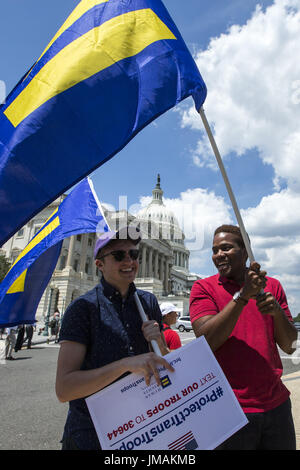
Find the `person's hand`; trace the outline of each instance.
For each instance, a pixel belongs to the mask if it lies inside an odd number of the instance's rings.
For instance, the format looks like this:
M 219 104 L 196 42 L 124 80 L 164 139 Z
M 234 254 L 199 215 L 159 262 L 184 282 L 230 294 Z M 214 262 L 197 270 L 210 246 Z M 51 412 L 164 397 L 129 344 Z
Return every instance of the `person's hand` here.
M 262 315 L 268 314 L 274 316 L 278 313 L 281 307 L 280 306 L 277 301 L 270 292 L 265 292 L 267 293 L 259 294 L 256 298 L 256 303 L 257 307 L 261 314 L 264 314 Z
M 132 357 L 126 358 L 128 371 L 133 373 L 142 374 L 144 375 L 146 385 L 149 386 L 151 378 L 154 375 L 157 385 L 160 385 L 160 377 L 157 369 L 159 366 L 163 366 L 171 372 L 174 372 L 174 368 L 162 357 L 158 356 L 154 353 L 150 352 L 152 353 L 148 353 Z
M 158 322 L 154 320 L 151 320 L 143 322 L 142 327 L 142 331 L 145 338 L 147 342 L 151 342 L 151 340 L 154 340 L 159 342 L 161 339 L 161 334 Z
M 266 285 L 266 271 L 260 271 L 260 265 L 256 262 L 252 262 L 249 268 L 246 273 L 244 285 L 241 292 L 242 297 L 247 299 L 254 298 L 261 293 Z

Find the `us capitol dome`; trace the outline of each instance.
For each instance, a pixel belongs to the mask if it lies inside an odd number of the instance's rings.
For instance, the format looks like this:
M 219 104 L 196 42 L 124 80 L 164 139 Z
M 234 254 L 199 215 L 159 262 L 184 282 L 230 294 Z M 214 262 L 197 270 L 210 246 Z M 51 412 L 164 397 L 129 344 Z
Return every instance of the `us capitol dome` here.
M 137 215 L 137 218 L 140 223 L 140 227 L 143 233 L 147 232 L 148 236 L 152 239 L 167 240 L 172 249 L 173 263 L 173 268 L 183 272 L 188 273 L 189 261 L 189 252 L 185 247 L 184 241 L 185 237 L 173 212 L 164 205 L 163 198 L 163 191 L 160 185 L 160 176 L 158 173 L 156 186 L 152 191 L 152 200 L 148 206 L 140 211 Z

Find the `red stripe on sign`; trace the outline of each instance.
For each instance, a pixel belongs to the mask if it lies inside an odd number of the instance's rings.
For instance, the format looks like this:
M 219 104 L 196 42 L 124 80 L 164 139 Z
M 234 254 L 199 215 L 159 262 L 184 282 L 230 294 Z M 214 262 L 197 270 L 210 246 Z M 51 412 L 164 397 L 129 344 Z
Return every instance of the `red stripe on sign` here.
M 168 445 L 168 448 L 172 450 L 177 450 L 184 449 L 186 443 L 194 439 L 192 432 L 189 432 L 187 433 L 176 440 Z

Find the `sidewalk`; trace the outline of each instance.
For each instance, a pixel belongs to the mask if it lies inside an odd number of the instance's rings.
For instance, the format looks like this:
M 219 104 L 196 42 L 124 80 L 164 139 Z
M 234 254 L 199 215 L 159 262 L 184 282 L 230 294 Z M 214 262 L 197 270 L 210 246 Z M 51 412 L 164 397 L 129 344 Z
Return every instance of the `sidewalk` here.
M 283 376 L 282 380 L 291 393 L 292 410 L 294 421 L 296 434 L 297 450 L 300 450 L 300 371 L 299 371 Z
M 296 436 L 297 450 L 300 450 L 300 370 L 289 374 L 285 375 L 281 378 L 283 382 L 289 390 L 291 394 L 290 396 L 292 404 L 292 410 L 294 421 Z M 44 326 L 44 324 L 37 324 L 36 330 L 33 335 L 32 342 L 32 346 L 39 344 L 47 343 L 54 344 L 55 340 L 54 336 L 50 337 L 50 327 L 48 336 L 43 336 L 43 331 L 39 336 L 38 334 L 39 328 Z M 26 344 L 22 347 L 26 347 Z
M 293 373 L 282 376 L 282 380 L 291 393 L 292 410 L 294 421 L 296 436 L 297 450 L 300 450 L 300 370 Z M 37 327 L 33 337 L 33 344 L 46 343 L 48 338 L 51 336 L 46 336 L 38 335 L 38 327 Z M 50 342 L 50 343 L 54 343 L 54 336 Z M 50 335 L 50 328 L 49 333 Z
M 32 341 L 32 345 L 45 343 L 49 342 L 54 344 L 55 338 L 54 336 L 51 336 L 51 329 L 49 326 L 48 331 L 48 336 L 44 336 L 44 332 L 43 330 L 39 336 L 38 331 L 39 333 L 40 328 L 44 328 L 45 324 L 43 323 L 37 323 L 36 326 L 36 328 L 33 334 Z M 25 347 L 26 345 L 28 343 L 25 343 Z
M 36 330 L 34 331 L 32 339 L 32 344 L 31 342 L 32 347 L 39 344 L 54 344 L 55 342 L 55 338 L 52 334 L 52 337 L 50 333 L 51 332 L 49 327 L 48 330 L 48 336 L 43 336 L 44 331 L 42 331 L 40 335 L 38 333 L 40 329 L 44 327 L 44 324 L 38 323 L 36 326 Z M 6 360 L 4 357 L 4 353 L 5 339 L 6 335 L 4 335 L 2 339 L 1 341 L 0 339 L 0 364 L 6 364 Z M 22 349 L 26 349 L 27 345 L 27 341 L 23 344 Z M 13 356 L 15 356 L 15 352 L 13 350 Z

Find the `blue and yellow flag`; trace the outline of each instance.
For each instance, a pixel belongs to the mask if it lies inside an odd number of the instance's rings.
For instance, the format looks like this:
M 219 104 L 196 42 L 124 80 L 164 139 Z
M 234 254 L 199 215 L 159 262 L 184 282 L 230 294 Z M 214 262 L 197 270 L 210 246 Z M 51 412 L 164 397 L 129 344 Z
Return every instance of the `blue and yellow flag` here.
M 153 120 L 188 96 L 193 95 L 198 110 L 206 98 L 206 88 L 198 69 L 177 28 L 160 0 L 82 0 L 68 18 L 34 65 L 9 95 L 5 103 L 0 109 L 0 232 L 0 246 L 6 241 L 33 216 L 61 194 L 116 154 L 142 129 Z
M 66 198 L 52 214 L 45 223 L 20 254 L 0 285 L 0 327 L 34 323 L 36 310 L 45 289 L 52 275 L 58 260 L 64 238 L 83 233 L 97 233 L 98 237 L 111 230 L 106 221 L 90 180 L 84 179 Z

